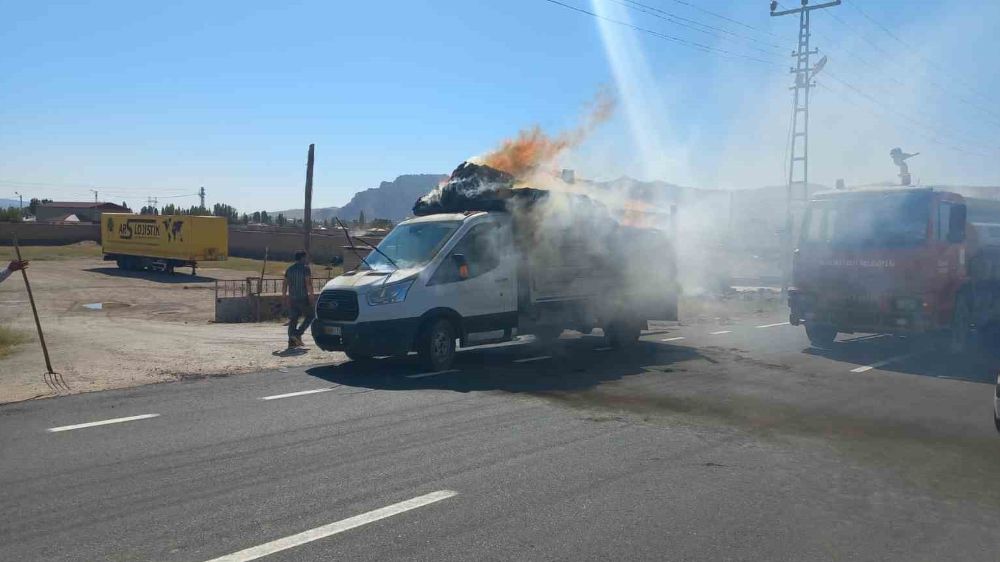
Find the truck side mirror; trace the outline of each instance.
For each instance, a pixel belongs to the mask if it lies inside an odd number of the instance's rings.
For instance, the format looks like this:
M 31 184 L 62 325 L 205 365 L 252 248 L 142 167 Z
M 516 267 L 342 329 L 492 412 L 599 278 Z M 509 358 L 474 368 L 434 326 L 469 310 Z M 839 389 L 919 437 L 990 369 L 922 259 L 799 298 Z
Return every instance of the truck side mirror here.
M 464 254 L 454 254 L 451 256 L 453 261 L 457 267 L 460 279 L 465 279 L 469 278 L 469 269 L 467 260 Z
M 966 231 L 967 209 L 966 205 L 953 205 L 950 210 L 949 230 L 947 238 L 948 242 L 953 243 L 960 243 L 965 241 Z

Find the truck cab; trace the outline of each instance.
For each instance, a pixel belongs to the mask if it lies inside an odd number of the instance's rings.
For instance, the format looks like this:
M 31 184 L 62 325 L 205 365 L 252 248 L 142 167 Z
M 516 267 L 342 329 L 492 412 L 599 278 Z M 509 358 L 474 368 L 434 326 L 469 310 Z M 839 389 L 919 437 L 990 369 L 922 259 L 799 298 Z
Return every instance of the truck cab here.
M 906 334 L 932 332 L 950 328 L 956 307 L 956 294 L 967 281 L 966 206 L 962 195 L 926 188 L 866 190 L 817 194 L 810 203 L 803 221 L 800 240 L 793 258 L 793 279 L 789 292 L 790 322 L 794 325 L 804 324 L 811 341 L 819 346 L 831 343 L 838 332 L 856 332 Z
M 411 219 L 399 224 L 378 246 L 380 252 L 371 252 L 362 267 L 331 280 L 324 288 L 316 304 L 316 319 L 312 328 L 314 338 L 321 349 L 345 351 L 352 359 L 404 354 L 436 343 L 439 357 L 428 365 L 434 369 L 450 363 L 456 337 L 468 342 L 491 332 L 509 333 L 516 324 L 517 302 L 515 253 L 512 248 L 510 214 L 489 212 L 439 213 Z M 418 335 L 432 329 L 436 328 L 436 341 L 418 341 Z

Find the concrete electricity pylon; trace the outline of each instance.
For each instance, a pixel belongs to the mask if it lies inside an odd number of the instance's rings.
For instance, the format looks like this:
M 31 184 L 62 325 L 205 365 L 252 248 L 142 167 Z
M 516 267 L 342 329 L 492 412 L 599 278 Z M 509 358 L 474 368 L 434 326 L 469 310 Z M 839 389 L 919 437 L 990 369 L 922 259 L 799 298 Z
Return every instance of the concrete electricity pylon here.
M 797 8 L 777 11 L 778 2 L 774 1 L 770 2 L 770 13 L 771 17 L 798 14 L 800 18 L 797 50 L 791 54 L 797 65 L 789 71 L 794 74 L 793 97 L 793 109 L 790 146 L 790 156 L 786 202 L 786 216 L 784 234 L 785 251 L 783 283 L 783 290 L 787 290 L 791 275 L 791 262 L 794 245 L 793 202 L 798 194 L 803 204 L 808 198 L 808 171 L 809 109 L 810 89 L 815 86 L 814 77 L 826 63 L 826 57 L 821 58 L 814 67 L 811 63 L 811 56 L 817 54 L 818 50 L 810 48 L 810 15 L 812 11 L 840 5 L 842 0 L 837 0 L 810 6 L 807 0 L 801 0 L 801 7 Z M 802 186 L 797 195 L 795 186 Z

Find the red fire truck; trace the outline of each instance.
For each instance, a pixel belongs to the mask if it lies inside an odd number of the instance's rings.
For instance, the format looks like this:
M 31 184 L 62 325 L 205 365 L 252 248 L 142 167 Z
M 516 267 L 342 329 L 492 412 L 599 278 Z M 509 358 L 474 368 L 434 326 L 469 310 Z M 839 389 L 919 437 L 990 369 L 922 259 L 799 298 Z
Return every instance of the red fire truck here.
M 792 285 L 789 290 L 790 323 L 804 326 L 812 344 L 821 347 L 831 344 L 838 333 L 947 334 L 953 351 L 964 352 L 983 342 L 995 346 L 1000 327 L 1000 201 L 968 198 L 953 192 L 932 188 L 888 188 L 863 191 L 841 191 L 817 194 L 810 202 L 803 221 L 799 246 L 794 255 Z

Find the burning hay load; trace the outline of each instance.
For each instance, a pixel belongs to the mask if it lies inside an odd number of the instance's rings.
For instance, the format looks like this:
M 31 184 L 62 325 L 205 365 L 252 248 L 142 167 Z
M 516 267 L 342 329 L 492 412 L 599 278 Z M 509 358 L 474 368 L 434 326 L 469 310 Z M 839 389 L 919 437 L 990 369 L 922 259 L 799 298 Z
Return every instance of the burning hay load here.
M 413 208 L 414 216 L 423 216 L 437 213 L 475 211 L 496 211 L 507 210 L 506 202 L 512 195 L 515 179 L 511 174 L 486 166 L 466 161 L 458 166 L 452 173 L 448 179 L 431 192 L 417 200 Z
M 418 199 L 413 208 L 414 216 L 423 216 L 438 213 L 477 211 L 513 211 L 516 206 L 530 206 L 537 201 L 549 198 L 551 191 L 529 187 L 515 187 L 517 180 L 513 175 L 487 165 L 466 161 L 457 167 L 448 179 L 432 192 Z M 575 195 L 572 197 L 597 205 L 584 195 Z

